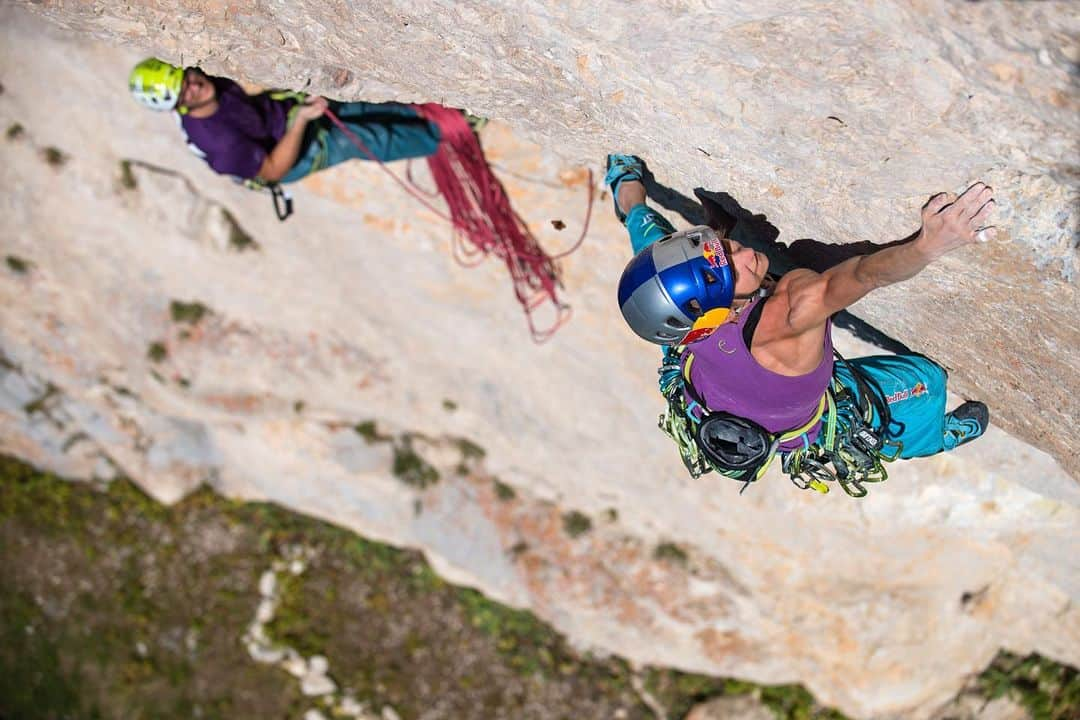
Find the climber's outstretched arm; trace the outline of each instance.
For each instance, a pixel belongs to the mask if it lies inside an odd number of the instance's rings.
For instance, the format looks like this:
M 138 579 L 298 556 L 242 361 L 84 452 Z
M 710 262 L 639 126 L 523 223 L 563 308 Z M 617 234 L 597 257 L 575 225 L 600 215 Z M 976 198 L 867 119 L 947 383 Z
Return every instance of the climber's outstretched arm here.
M 822 325 L 833 314 L 844 309 L 875 289 L 909 279 L 938 258 L 977 239 L 991 239 L 996 232 L 992 227 L 984 227 L 994 206 L 992 188 L 978 181 L 958 197 L 949 193 L 941 193 L 932 197 L 922 210 L 922 228 L 913 242 L 887 248 L 872 254 L 854 257 L 820 274 L 807 270 L 794 271 L 784 276 L 776 290 L 787 295 L 788 303 L 787 323 L 792 334 L 798 334 Z

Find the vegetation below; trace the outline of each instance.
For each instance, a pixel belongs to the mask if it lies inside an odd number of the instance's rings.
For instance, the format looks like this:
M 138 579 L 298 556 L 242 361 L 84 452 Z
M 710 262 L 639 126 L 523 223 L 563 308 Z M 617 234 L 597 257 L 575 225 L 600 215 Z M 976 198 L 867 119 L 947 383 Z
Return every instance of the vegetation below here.
M 501 606 L 472 590 L 456 587 L 437 577 L 419 554 L 364 540 L 350 532 L 269 504 L 232 502 L 204 489 L 172 507 L 159 506 L 126 480 L 113 481 L 106 489 L 68 482 L 0 456 L 0 718 L 297 718 L 319 703 L 300 694 L 300 684 L 281 669 L 252 661 L 241 641 L 259 603 L 258 578 L 289 547 L 301 545 L 314 552 L 306 572 L 284 577 L 270 636 L 306 655 L 327 656 L 332 678 L 375 713 L 390 705 L 401 718 L 507 719 L 618 718 L 649 720 L 657 717 L 634 689 L 634 672 L 623 660 L 583 655 L 530 613 Z M 780 718 L 840 718 L 797 686 L 766 687 L 660 669 L 641 670 L 642 685 L 672 720 L 682 718 L 695 703 L 720 695 L 754 695 Z M 1078 716 L 1080 692 L 1076 671 L 1038 658 L 1014 660 L 1004 656 L 978 680 L 986 698 L 1012 695 L 1037 717 L 1055 720 Z M 665 561 L 681 560 L 674 546 L 658 553 Z

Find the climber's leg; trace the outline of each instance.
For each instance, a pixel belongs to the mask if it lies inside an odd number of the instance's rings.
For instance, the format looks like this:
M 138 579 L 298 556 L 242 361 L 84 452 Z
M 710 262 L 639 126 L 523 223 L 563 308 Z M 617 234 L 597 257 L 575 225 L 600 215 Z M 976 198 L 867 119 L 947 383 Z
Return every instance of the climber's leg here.
M 636 156 L 612 154 L 608 156 L 608 170 L 604 182 L 612 189 L 615 213 L 618 219 L 623 222 L 629 233 L 633 252 L 637 253 L 644 248 L 675 230 L 669 221 L 646 205 L 646 193 L 643 181 L 643 167 L 641 161 Z

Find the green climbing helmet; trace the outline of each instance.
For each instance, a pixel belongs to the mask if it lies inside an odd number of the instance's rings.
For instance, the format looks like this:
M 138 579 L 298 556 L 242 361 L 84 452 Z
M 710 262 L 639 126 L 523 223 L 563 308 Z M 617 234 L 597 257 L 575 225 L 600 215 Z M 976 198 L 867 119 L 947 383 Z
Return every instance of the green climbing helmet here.
M 158 111 L 172 110 L 177 106 L 183 82 L 184 70 L 156 58 L 149 58 L 140 62 L 133 68 L 129 78 L 129 88 L 136 101 L 145 106 Z

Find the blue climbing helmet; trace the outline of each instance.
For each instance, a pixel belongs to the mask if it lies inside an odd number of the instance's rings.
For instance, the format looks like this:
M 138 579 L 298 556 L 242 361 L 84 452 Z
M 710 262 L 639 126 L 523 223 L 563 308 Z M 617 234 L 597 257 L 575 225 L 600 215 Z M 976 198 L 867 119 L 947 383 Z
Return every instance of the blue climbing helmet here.
M 718 234 L 708 226 L 697 226 L 664 237 L 640 251 L 624 269 L 618 287 L 619 305 L 624 318 L 632 330 L 647 341 L 662 345 L 682 345 L 702 339 L 711 333 L 726 320 L 733 302 L 735 282 L 728 257 Z

